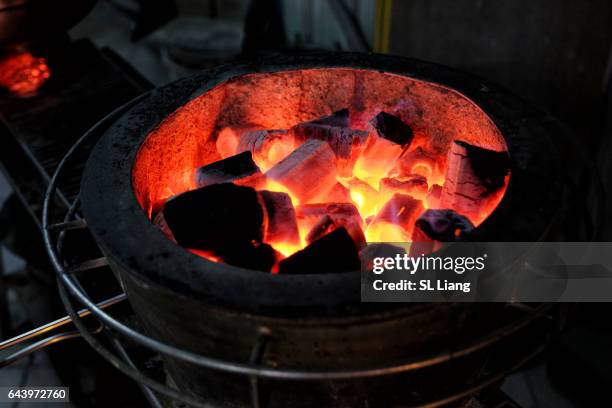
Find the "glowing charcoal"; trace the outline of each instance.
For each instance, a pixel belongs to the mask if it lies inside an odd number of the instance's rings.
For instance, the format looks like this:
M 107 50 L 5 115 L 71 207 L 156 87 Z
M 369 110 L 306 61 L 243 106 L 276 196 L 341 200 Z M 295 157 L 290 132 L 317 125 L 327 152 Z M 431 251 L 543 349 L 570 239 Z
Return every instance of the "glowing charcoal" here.
M 419 200 L 425 199 L 428 191 L 428 186 L 427 181 L 423 176 L 413 175 L 414 176 L 407 177 L 403 179 L 385 178 L 380 181 L 380 196 L 379 200 L 384 201 L 382 202 L 389 200 L 394 194 L 398 193 L 410 195 L 410 196 Z
M 269 170 L 266 174 L 269 178 L 283 185 L 298 199 L 300 203 L 306 203 L 310 202 L 318 196 L 330 190 L 336 182 L 337 171 L 336 166 L 336 158 L 328 143 L 318 140 L 309 140 L 296 149 L 288 156 Z
M 429 181 L 432 181 L 431 178 L 438 168 L 436 157 L 419 146 L 415 150 L 406 151 L 400 156 L 390 174 L 393 177 L 401 177 L 416 174 L 423 176 Z
M 285 130 L 257 130 L 243 133 L 240 138 L 236 151 L 238 153 L 250 151 L 254 160 L 261 169 L 266 170 L 279 162 L 290 154 L 294 149 L 294 137 Z
M 300 245 L 300 238 L 297 225 L 294 207 L 288 194 L 281 192 L 265 191 L 259 191 L 266 210 L 266 224 L 264 241 L 272 244 L 279 243 L 283 243 L 291 245 Z
M 265 177 L 260 170 L 251 157 L 251 153 L 247 151 L 210 164 L 197 169 L 195 175 L 196 186 L 203 187 L 214 184 L 218 184 L 231 182 L 242 185 L 258 188 L 262 188 L 265 184 Z
M 453 141 L 448 155 L 446 175 L 440 198 L 440 207 L 452 209 L 464 215 L 477 225 L 486 217 L 485 209 L 488 203 L 488 199 L 505 186 L 505 180 L 509 172 L 509 157 L 507 152 L 499 152 L 474 146 L 461 141 Z
M 376 214 L 381 204 L 378 191 L 369 184 L 357 178 L 353 178 L 348 181 L 348 184 L 352 201 L 356 204 L 362 217 L 364 218 Z
M 369 239 L 372 232 L 380 229 L 381 225 L 390 227 L 392 225 L 394 230 L 393 235 L 398 234 L 397 238 L 401 238 L 405 235 L 408 239 L 395 242 L 402 242 L 409 241 L 416 220 L 424 210 L 421 201 L 414 198 L 408 195 L 400 194 L 395 194 L 385 205 L 379 212 L 371 223 L 366 231 L 366 235 Z M 404 235 L 397 233 L 397 227 L 401 228 Z
M 262 127 L 252 124 L 245 124 L 247 125 L 226 127 L 219 131 L 216 141 L 216 149 L 223 159 L 234 155 L 238 153 L 237 149 L 242 135 L 249 132 L 260 130 Z
M 348 110 L 344 109 L 329 116 L 312 121 L 301 123 L 292 128 L 292 134 L 294 134 L 297 141 L 301 142 L 312 139 L 327 141 L 338 158 L 337 166 L 341 175 L 349 177 L 352 173 L 352 169 L 363 148 L 368 137 L 368 133 L 364 131 L 352 129 L 348 127 Z
M 336 183 L 325 195 L 323 198 L 325 202 L 336 203 L 348 203 L 352 202 L 350 194 L 350 190 L 340 183 Z
M 315 241 L 302 250 L 279 262 L 279 274 L 311 274 L 332 273 L 356 271 L 360 270 L 360 260 L 358 255 L 358 251 L 350 235 L 345 229 L 341 227 Z
M 330 215 L 324 215 L 312 228 L 306 237 L 306 242 L 311 243 L 335 230 L 336 229 L 341 227 L 345 228 L 353 240 L 357 248 L 359 249 L 364 247 L 366 243 L 365 236 L 361 227 L 361 220 L 356 218 L 337 218 L 334 220 Z
M 396 116 L 383 112 L 381 112 L 370 121 L 370 131 L 368 140 L 361 155 L 356 162 L 354 168 L 354 175 L 360 178 L 365 179 L 370 178 L 379 180 L 384 177 L 394 168 L 396 161 L 409 146 L 413 138 L 413 133 L 411 128 Z
M 426 201 L 426 207 L 432 209 L 436 209 L 440 208 L 440 199 L 442 191 L 442 186 L 437 184 L 432 185 L 427 194 Z

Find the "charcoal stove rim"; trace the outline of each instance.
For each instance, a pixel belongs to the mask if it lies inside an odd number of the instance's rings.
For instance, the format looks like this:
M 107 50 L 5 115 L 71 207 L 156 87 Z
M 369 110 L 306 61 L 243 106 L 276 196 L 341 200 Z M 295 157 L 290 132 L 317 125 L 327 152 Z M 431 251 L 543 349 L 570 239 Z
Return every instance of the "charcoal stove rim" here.
M 282 281 L 276 276 L 207 261 L 173 244 L 152 224 L 136 200 L 132 184 L 132 171 L 137 153 L 150 132 L 175 110 L 220 84 L 240 75 L 308 69 L 343 68 L 362 69 L 395 74 L 438 84 L 458 92 L 479 107 L 496 125 L 505 139 L 512 161 L 512 175 L 505 196 L 497 208 L 477 230 L 472 239 L 491 242 L 495 232 L 503 230 L 503 238 L 495 241 L 537 241 L 545 233 L 556 213 L 555 202 L 561 194 L 562 183 L 556 178 L 560 164 L 557 156 L 541 154 L 555 148 L 549 135 L 555 131 L 563 131 L 555 120 L 500 87 L 473 75 L 434 64 L 401 57 L 348 53 L 314 53 L 309 55 L 272 56 L 224 65 L 169 84 L 157 89 L 121 116 L 102 136 L 88 159 L 81 184 L 83 212 L 94 237 L 109 260 L 144 284 L 152 284 L 183 295 L 203 297 L 210 303 L 256 312 L 276 307 L 334 307 L 359 303 L 359 279 L 354 279 L 354 273 L 334 273 L 319 275 L 283 276 Z M 505 220 L 519 210 L 532 215 L 529 225 L 530 237 L 520 236 L 521 230 Z M 524 200 L 539 192 L 535 200 Z M 106 221 L 121 219 L 120 223 Z M 545 159 L 534 165 L 537 159 Z

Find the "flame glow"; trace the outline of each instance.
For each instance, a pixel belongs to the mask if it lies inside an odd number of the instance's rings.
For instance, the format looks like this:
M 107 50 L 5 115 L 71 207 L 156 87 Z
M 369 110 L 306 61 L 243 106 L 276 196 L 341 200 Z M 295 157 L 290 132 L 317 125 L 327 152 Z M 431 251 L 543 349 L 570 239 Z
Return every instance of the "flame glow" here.
M 12 93 L 21 96 L 26 96 L 32 94 L 42 86 L 50 77 L 50 70 L 44 58 L 34 57 L 29 51 L 16 54 L 10 55 L 0 60 L 0 86 L 5 88 Z

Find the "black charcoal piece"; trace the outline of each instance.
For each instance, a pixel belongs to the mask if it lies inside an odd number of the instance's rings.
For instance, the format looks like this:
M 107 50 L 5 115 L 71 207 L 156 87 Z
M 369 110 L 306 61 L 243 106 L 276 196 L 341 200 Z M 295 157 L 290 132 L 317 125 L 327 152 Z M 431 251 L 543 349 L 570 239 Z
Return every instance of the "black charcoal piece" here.
M 279 274 L 317 274 L 347 272 L 360 270 L 360 261 L 357 249 L 351 237 L 345 228 L 341 227 L 315 241 L 300 251 L 283 260 L 279 264 Z
M 233 182 L 240 184 L 256 187 L 265 179 L 260 170 L 253 160 L 252 155 L 250 151 L 243 152 L 201 167 L 196 170 L 196 185 L 200 187 L 204 187 L 209 185 Z
M 217 251 L 215 254 L 220 257 L 223 262 L 234 266 L 261 271 L 270 272 L 277 260 L 279 255 L 269 244 L 261 244 L 241 243 L 243 244 L 233 246 Z
M 398 117 L 385 112 L 381 112 L 373 118 L 370 123 L 376 130 L 379 136 L 402 146 L 408 145 L 412 142 L 413 136 L 413 132 L 410 126 L 405 123 Z
M 226 183 L 207 186 L 181 194 L 167 201 L 164 206 L 163 211 L 164 218 L 178 244 L 185 247 L 216 252 L 229 246 L 262 241 L 263 235 L 264 212 L 257 192 L 252 188 Z
M 308 122 L 304 122 L 304 124 L 310 124 L 331 126 L 340 127 L 349 127 L 350 124 L 349 119 L 349 110 L 346 108 L 335 112 L 330 115 L 319 118 Z
M 460 141 L 453 141 L 448 156 L 445 180 L 441 193 L 440 204 L 441 208 L 451 208 L 456 210 L 473 220 L 478 220 L 482 215 L 483 206 L 487 204 L 486 199 L 505 185 L 505 178 L 510 170 L 510 160 L 507 152 L 501 152 L 485 149 Z
M 440 242 L 452 242 L 464 234 L 468 233 L 475 228 L 468 218 L 459 214 L 452 210 L 446 209 L 439 210 L 429 209 L 422 214 L 416 221 L 416 226 L 431 239 Z

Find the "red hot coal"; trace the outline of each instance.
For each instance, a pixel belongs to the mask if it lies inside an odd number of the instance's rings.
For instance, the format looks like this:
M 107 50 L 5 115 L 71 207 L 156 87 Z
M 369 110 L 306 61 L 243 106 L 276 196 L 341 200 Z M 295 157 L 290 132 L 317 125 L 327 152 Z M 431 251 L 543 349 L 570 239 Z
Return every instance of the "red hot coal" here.
M 281 274 L 353 271 L 359 269 L 359 254 L 370 242 L 413 242 L 411 253 L 435 251 L 436 243 L 455 240 L 480 225 L 493 212 L 502 199 L 510 177 L 508 149 L 498 129 L 480 108 L 456 91 L 437 84 L 377 71 L 326 68 L 246 75 L 222 83 L 177 110 L 151 132 L 137 156 L 133 172 L 135 191 L 141 206 L 171 240 L 206 259 Z

